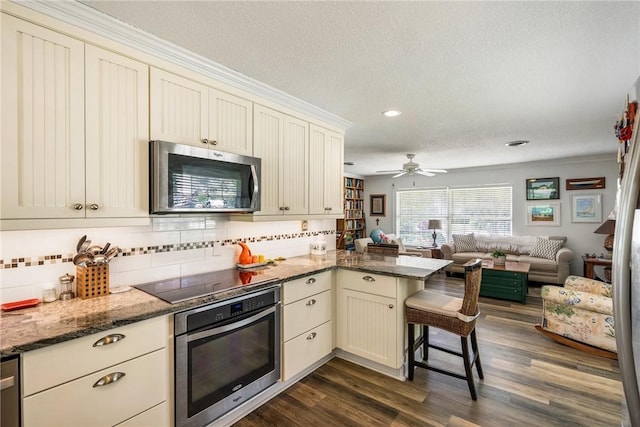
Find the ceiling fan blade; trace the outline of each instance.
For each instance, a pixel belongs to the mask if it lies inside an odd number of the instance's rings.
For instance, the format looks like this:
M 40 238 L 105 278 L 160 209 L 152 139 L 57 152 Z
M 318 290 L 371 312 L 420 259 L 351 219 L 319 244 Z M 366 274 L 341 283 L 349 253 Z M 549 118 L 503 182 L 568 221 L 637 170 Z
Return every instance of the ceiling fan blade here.
M 394 170 L 384 170 L 376 171 L 376 173 L 393 173 L 404 172 L 404 170 L 402 169 L 398 169 Z
M 447 173 L 447 170 L 441 169 L 431 169 L 421 168 L 422 171 L 430 172 L 435 173 Z
M 408 173 L 406 171 L 402 171 L 404 172 L 401 172 L 393 176 L 392 178 L 396 178 L 404 175 Z
M 415 173 L 425 176 L 429 177 L 434 176 L 435 176 L 435 174 L 426 170 L 416 170 Z

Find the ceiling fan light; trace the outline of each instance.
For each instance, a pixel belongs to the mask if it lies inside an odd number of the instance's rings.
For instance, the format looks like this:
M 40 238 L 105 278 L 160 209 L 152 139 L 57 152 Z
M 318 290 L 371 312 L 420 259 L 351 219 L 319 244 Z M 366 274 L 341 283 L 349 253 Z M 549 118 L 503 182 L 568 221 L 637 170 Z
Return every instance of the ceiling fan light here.
M 386 117 L 394 117 L 398 116 L 402 114 L 402 112 L 398 110 L 388 110 L 381 113 Z

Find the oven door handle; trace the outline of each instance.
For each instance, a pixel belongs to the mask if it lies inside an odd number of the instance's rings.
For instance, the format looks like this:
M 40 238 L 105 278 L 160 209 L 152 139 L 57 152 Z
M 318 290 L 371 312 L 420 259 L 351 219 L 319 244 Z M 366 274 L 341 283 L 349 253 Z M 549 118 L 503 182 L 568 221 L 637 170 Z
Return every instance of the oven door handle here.
M 262 311 L 248 318 L 226 325 L 217 328 L 209 329 L 193 334 L 187 334 L 187 342 L 189 342 L 232 331 L 243 327 L 276 312 L 278 306 L 274 305 L 268 309 Z

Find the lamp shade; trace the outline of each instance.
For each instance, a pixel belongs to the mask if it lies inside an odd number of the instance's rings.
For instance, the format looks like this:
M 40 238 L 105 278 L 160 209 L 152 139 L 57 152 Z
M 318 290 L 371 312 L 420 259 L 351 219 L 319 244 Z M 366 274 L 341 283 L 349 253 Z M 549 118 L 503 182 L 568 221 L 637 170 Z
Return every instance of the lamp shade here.
M 427 228 L 433 230 L 440 229 L 442 228 L 440 220 L 429 220 Z
M 599 234 L 603 234 L 607 235 L 604 242 L 604 248 L 608 251 L 612 251 L 614 242 L 615 223 L 615 219 L 606 219 L 593 233 Z

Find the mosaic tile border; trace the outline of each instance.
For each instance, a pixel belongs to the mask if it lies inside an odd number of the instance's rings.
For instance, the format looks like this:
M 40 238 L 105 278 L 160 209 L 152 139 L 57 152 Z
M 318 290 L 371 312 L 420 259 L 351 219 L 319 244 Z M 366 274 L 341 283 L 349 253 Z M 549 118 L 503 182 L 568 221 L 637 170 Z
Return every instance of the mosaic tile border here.
M 175 252 L 198 249 L 211 248 L 215 246 L 226 246 L 238 244 L 239 242 L 246 243 L 251 243 L 271 241 L 289 240 L 308 237 L 335 235 L 335 230 L 304 232 L 286 234 L 219 240 L 170 244 L 141 247 L 134 247 L 125 249 L 117 256 L 132 256 L 159 253 Z M 11 269 L 40 266 L 53 264 L 72 263 L 75 253 L 69 254 L 58 254 L 30 257 L 20 257 L 9 260 L 0 259 L 0 269 Z

